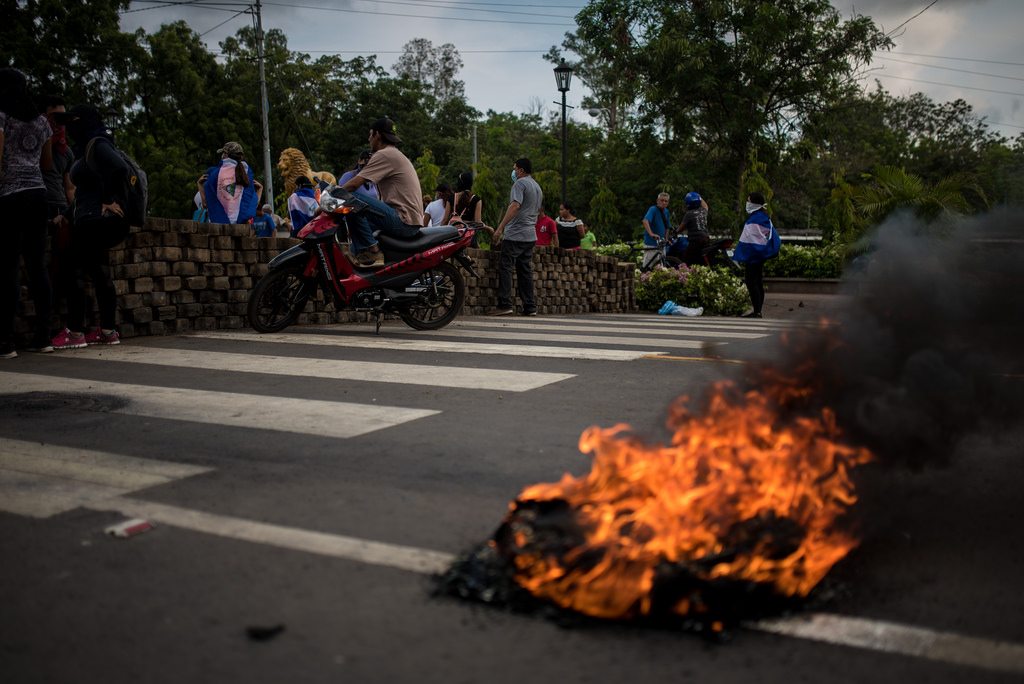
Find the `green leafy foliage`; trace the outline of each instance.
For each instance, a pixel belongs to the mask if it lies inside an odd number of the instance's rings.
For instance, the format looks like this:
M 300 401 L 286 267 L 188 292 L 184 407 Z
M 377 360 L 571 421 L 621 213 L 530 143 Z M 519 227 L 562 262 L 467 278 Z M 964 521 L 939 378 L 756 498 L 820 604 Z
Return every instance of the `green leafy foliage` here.
M 777 277 L 819 279 L 840 277 L 845 249 L 835 244 L 827 247 L 783 244 L 777 257 L 764 263 L 764 276 L 769 277 Z
M 742 281 L 725 269 L 717 269 L 704 266 L 688 267 L 684 265 L 674 269 L 658 269 L 645 273 L 637 273 L 635 283 L 637 306 L 644 310 L 657 311 L 668 300 L 687 307 L 704 307 L 704 315 L 733 316 L 742 314 L 748 307 L 748 294 Z

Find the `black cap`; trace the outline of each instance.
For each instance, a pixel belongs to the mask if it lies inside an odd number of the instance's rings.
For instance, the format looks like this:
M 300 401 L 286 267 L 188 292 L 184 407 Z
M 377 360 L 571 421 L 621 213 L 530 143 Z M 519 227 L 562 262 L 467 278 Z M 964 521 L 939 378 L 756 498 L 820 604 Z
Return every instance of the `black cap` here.
M 382 118 L 375 121 L 371 126 L 371 130 L 377 131 L 387 141 L 391 143 L 402 143 L 401 139 L 397 134 L 397 128 L 393 120 L 389 118 Z
M 296 187 L 312 187 L 311 181 L 305 176 L 299 175 L 301 176 L 296 177 L 295 182 Z

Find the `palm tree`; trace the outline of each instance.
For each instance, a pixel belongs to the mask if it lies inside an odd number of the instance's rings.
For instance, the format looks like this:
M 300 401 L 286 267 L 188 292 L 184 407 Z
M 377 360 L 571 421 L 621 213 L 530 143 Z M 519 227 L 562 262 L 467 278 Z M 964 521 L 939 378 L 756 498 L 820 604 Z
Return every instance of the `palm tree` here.
M 900 167 L 888 166 L 877 166 L 872 173 L 863 174 L 866 184 L 852 188 L 852 198 L 859 214 L 872 224 L 880 223 L 893 212 L 904 207 L 913 209 L 918 218 L 930 223 L 942 216 L 954 216 L 969 213 L 972 207 L 964 194 L 969 191 L 976 193 L 987 207 L 987 201 L 983 190 L 972 175 L 961 173 L 945 177 L 932 184 Z

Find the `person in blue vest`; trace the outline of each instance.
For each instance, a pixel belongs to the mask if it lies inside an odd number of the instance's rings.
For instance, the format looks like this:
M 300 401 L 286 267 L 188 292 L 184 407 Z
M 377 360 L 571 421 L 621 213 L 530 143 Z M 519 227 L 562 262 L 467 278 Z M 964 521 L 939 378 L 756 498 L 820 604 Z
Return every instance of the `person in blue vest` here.
M 776 256 L 780 249 L 780 237 L 765 209 L 766 201 L 762 193 L 754 191 L 748 195 L 746 202 L 746 210 L 749 216 L 745 224 L 732 259 L 745 265 L 745 282 L 750 296 L 753 310 L 744 317 L 763 318 L 762 312 L 765 296 L 763 280 L 763 265 L 765 261 Z
M 289 196 L 288 201 L 289 218 L 292 224 L 291 237 L 296 237 L 298 233 L 313 217 L 318 206 L 311 181 L 306 176 L 300 176 L 295 179 L 296 191 Z
M 670 228 L 670 222 L 668 208 L 670 196 L 666 193 L 660 193 L 656 201 L 656 205 L 650 207 L 644 217 L 642 222 L 645 230 L 644 239 L 645 248 L 642 267 L 647 268 L 657 257 L 657 250 L 651 247 L 657 248 L 660 240 L 664 240 Z
M 251 167 L 243 161 L 244 153 L 241 145 L 236 142 L 228 142 L 218 151 L 222 156 L 220 163 L 209 171 L 203 184 L 203 196 L 208 213 L 208 219 L 211 223 L 232 224 L 247 223 L 256 215 L 262 193 L 262 185 L 254 179 Z

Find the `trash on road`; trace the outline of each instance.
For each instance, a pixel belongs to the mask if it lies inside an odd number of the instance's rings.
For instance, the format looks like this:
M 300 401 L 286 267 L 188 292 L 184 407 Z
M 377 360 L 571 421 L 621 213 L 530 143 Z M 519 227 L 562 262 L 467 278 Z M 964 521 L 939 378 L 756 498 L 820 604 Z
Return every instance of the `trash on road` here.
M 107 527 L 104 533 L 121 538 L 128 538 L 148 531 L 156 527 L 152 522 L 139 518 L 135 518 Z

